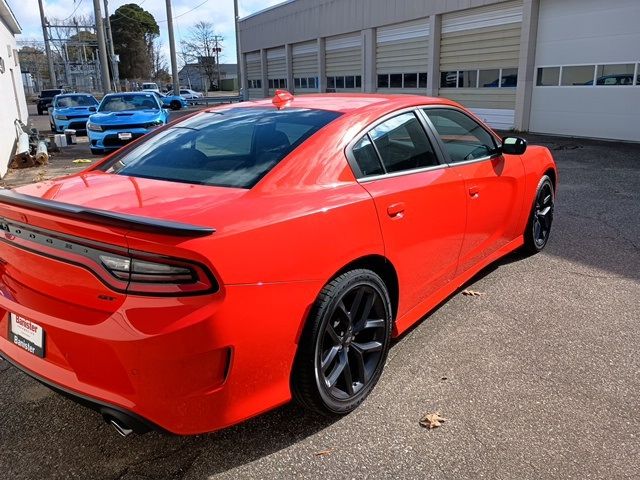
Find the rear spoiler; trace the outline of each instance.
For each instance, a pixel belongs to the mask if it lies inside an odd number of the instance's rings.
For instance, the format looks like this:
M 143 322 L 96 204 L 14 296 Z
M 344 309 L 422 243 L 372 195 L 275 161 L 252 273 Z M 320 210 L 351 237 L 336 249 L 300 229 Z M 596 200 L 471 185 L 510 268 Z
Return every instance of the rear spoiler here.
M 11 190 L 0 190 L 0 203 L 21 207 L 43 212 L 56 214 L 75 219 L 79 219 L 132 230 L 179 236 L 205 236 L 215 233 L 215 228 L 206 227 L 171 221 L 89 208 L 22 194 Z

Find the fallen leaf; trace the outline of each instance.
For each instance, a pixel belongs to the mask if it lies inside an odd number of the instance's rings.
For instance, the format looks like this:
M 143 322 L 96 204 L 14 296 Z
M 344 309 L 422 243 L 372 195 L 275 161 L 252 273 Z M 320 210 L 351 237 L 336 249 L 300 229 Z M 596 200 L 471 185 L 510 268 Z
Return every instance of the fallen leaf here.
M 480 296 L 485 295 L 485 293 L 472 290 L 468 289 L 465 290 L 461 293 L 466 296 Z
M 72 163 L 90 163 L 93 161 L 89 159 L 75 159 L 77 160 L 73 160 Z
M 419 421 L 420 425 L 426 428 L 431 429 L 439 427 L 444 423 L 446 419 L 440 416 L 440 412 L 436 412 L 430 413 L 424 415 Z
M 335 448 L 331 448 L 329 449 L 323 450 L 315 453 L 314 456 L 325 456 L 331 453 L 335 450 Z

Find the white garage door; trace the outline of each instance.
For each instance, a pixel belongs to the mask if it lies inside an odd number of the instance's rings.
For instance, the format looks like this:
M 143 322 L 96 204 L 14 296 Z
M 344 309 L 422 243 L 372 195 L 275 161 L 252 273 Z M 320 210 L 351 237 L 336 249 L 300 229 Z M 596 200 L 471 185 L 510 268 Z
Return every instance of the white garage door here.
M 535 132 L 640 141 L 640 1 L 636 0 L 541 0 L 536 53 L 536 77 L 533 89 L 530 130 Z

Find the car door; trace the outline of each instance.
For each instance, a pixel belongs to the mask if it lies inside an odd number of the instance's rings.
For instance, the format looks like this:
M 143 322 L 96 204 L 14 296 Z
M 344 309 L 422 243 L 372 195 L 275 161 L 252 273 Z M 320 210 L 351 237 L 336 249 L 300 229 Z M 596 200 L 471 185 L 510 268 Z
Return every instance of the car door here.
M 411 109 L 383 119 L 362 136 L 352 142 L 352 148 L 348 150 L 350 160 L 362 186 L 370 193 L 376 205 L 385 246 L 385 253 L 396 269 L 401 287 L 398 317 L 410 310 L 453 278 L 455 273 L 464 232 L 466 212 L 466 201 L 464 183 L 458 171 L 450 168 L 441 161 L 433 146 L 435 139 L 427 134 L 424 122 L 417 112 Z
M 458 270 L 458 274 L 467 270 L 505 245 L 520 234 L 517 224 L 523 207 L 524 195 L 524 167 L 520 156 L 501 154 L 496 138 L 476 120 L 457 108 L 437 107 L 427 107 L 422 110 L 437 135 L 442 149 L 446 154 L 449 165 L 464 178 L 467 202 L 467 221 Z

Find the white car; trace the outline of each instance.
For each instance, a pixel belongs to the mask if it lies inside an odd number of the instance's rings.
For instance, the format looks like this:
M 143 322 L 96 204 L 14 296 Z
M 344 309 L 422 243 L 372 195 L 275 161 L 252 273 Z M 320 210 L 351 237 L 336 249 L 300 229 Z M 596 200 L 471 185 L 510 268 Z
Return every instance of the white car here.
M 179 95 L 188 100 L 193 100 L 198 99 L 203 97 L 203 94 L 190 89 L 182 89 L 181 87 L 179 94 Z M 170 96 L 173 95 L 173 91 L 171 91 L 166 94 Z
M 142 83 L 142 91 L 146 91 L 160 93 L 160 92 L 159 88 L 157 84 L 152 82 Z

